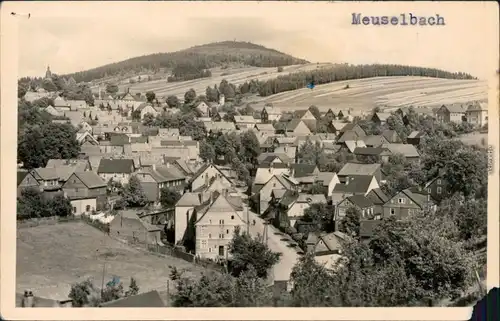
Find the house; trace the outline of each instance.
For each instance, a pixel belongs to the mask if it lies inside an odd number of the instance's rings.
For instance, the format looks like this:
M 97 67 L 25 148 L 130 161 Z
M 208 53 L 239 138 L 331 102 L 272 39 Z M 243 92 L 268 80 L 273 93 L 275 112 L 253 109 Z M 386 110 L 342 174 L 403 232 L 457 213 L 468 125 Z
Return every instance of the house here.
M 256 123 L 254 126 L 254 127 L 258 132 L 263 133 L 273 134 L 275 133 L 275 129 L 273 125 L 269 123 Z
M 328 197 L 330 197 L 334 188 L 336 184 L 340 184 L 340 181 L 336 173 L 332 172 L 319 172 L 316 177 L 315 182 L 316 184 L 320 184 L 323 188 L 324 190 L 324 194 Z
M 412 131 L 408 137 L 407 138 L 407 143 L 412 145 L 417 146 L 420 144 L 422 138 L 426 136 L 424 132 L 418 131 Z
M 79 110 L 88 108 L 88 106 L 85 100 L 67 100 L 67 102 L 70 106 L 70 110 L 73 111 L 77 111 Z
M 200 112 L 202 117 L 210 117 L 210 107 L 203 101 L 201 101 L 195 105 L 195 108 Z
M 341 134 L 343 129 L 348 123 L 343 122 L 339 121 L 331 121 L 331 128 L 333 129 L 332 133 L 337 135 L 337 136 Z
M 389 198 L 389 199 L 383 206 L 383 216 L 384 218 L 392 216 L 396 216 L 397 219 L 402 219 L 410 217 L 418 211 L 425 209 L 428 206 L 432 206 L 432 200 L 429 194 L 419 193 L 409 190 L 411 189 L 406 189 Z
M 162 228 L 153 225 L 140 218 L 139 214 L 136 210 L 130 209 L 120 211 L 109 224 L 110 234 L 111 235 L 117 238 L 123 239 L 130 243 L 137 243 L 157 245 L 164 245 L 161 241 L 161 234 Z
M 433 199 L 439 201 L 448 196 L 449 196 L 449 187 L 446 180 L 444 179 L 443 178 L 444 171 L 441 171 L 438 175 L 424 184 L 423 189 L 429 194 L 430 194 Z
M 468 105 L 466 112 L 466 118 L 468 123 L 476 127 L 481 127 L 485 126 L 488 122 L 488 107 L 487 103 L 481 102 L 475 102 L 473 103 Z
M 299 194 L 294 194 L 295 196 L 288 199 L 283 200 L 279 202 L 286 206 L 288 219 L 290 223 L 290 226 L 294 227 L 297 221 L 302 219 L 306 210 L 313 204 L 318 203 L 322 203 L 326 204 L 327 202 L 324 194 L 309 194 L 301 193 Z
M 348 236 L 341 232 L 337 231 L 332 233 L 318 232 L 313 232 L 309 233 L 306 243 L 307 249 L 307 253 L 313 253 L 315 257 L 334 254 L 339 254 L 342 252 L 342 248 L 346 241 Z
M 382 135 L 369 135 L 362 138 L 366 146 L 369 147 L 379 147 L 384 144 L 390 143 L 389 140 Z
M 226 189 L 222 193 L 216 192 L 212 193 L 211 200 L 209 204 L 195 213 L 197 218 L 195 225 L 196 235 L 195 255 L 205 258 L 214 259 L 227 259 L 230 257 L 229 246 L 232 240 L 236 228 L 243 229 L 248 223 L 245 217 L 245 208 L 240 196 L 230 195 Z
M 273 174 L 264 184 L 254 183 L 252 190 L 253 195 L 252 200 L 256 206 L 259 213 L 262 214 L 266 211 L 272 198 L 273 191 L 278 190 L 296 190 L 296 184 L 288 178 L 283 175 L 277 174 Z
M 194 174 L 189 184 L 190 186 L 190 191 L 194 192 L 208 188 L 214 180 L 218 180 L 218 183 L 226 188 L 231 188 L 233 184 L 230 178 L 225 175 L 216 165 L 212 164 L 205 164 Z
M 258 164 L 264 166 L 268 167 L 272 163 L 283 163 L 285 164 L 292 163 L 292 159 L 289 158 L 286 154 L 274 153 L 261 153 L 257 158 L 257 160 Z
M 323 149 L 324 153 L 329 154 L 335 154 L 339 152 L 342 148 L 342 145 L 329 142 L 325 142 L 324 144 L 323 142 Z
M 39 182 L 39 186 L 41 187 L 43 191 L 51 191 L 60 189 L 59 179 L 60 175 L 58 173 L 56 168 L 36 168 L 29 173 Z
M 353 207 L 359 210 L 361 214 L 360 219 L 368 219 L 372 218 L 375 213 L 375 206 L 373 202 L 367 197 L 363 195 L 355 195 L 348 197 L 338 203 L 336 207 L 336 214 L 335 218 L 336 224 L 340 221 L 345 218 L 346 212 L 349 208 Z
M 467 121 L 467 116 L 466 118 L 468 107 L 461 104 L 452 104 L 450 105 L 442 105 L 438 110 L 436 114 L 438 121 L 446 123 L 453 122 L 459 124 L 463 122 L 463 121 Z
M 373 237 L 375 232 L 377 228 L 383 221 L 381 220 L 360 220 L 360 237 L 363 242 L 367 242 L 368 241 Z
M 54 168 L 70 166 L 75 167 L 75 171 L 83 172 L 92 170 L 91 162 L 87 159 L 49 159 L 45 168 Z
M 312 106 L 307 109 L 301 110 L 295 110 L 293 113 L 293 118 L 303 120 L 317 120 L 316 116 L 310 111 Z
M 375 177 L 373 176 L 368 176 L 352 175 L 347 177 L 344 184 L 336 184 L 332 192 L 331 198 L 333 206 L 334 205 L 338 204 L 346 198 L 355 195 L 361 195 L 366 196 L 372 190 L 380 187 Z
M 71 105 L 62 97 L 58 96 L 53 100 L 54 106 L 55 109 L 60 112 L 70 111 L 71 109 Z
M 97 173 L 106 183 L 111 179 L 116 182 L 120 182 L 122 184 L 128 184 L 130 178 L 135 169 L 134 163 L 133 159 L 118 159 L 110 158 L 112 159 L 103 158 L 100 162 Z
M 370 191 L 366 196 L 374 205 L 374 210 L 375 218 L 381 218 L 383 211 L 383 205 L 389 201 L 389 196 L 388 196 L 379 188 L 375 188 Z
M 107 302 L 101 303 L 99 307 L 106 308 L 125 308 L 129 307 L 136 308 L 162 308 L 167 306 L 157 291 L 151 291 L 130 296 Z
M 343 128 L 339 130 L 340 134 L 345 134 L 343 133 L 350 132 L 354 132 L 357 136 L 358 137 L 365 137 L 366 135 L 365 131 L 357 124 L 349 123 L 346 124 L 346 125 L 342 127 Z M 344 135 L 340 136 L 342 137 Z
M 89 132 L 91 135 L 93 129 L 91 125 L 86 121 L 83 121 L 79 123 L 78 126 L 80 128 L 80 132 Z
M 373 176 L 376 178 L 377 182 L 381 183 L 383 179 L 382 175 L 381 166 L 380 164 L 370 164 L 350 163 L 346 163 L 342 168 L 337 174 L 340 182 L 344 183 L 346 181 L 346 177 L 355 175 L 358 176 Z
M 330 108 L 329 108 L 327 112 L 323 115 L 323 120 L 326 120 L 327 122 L 331 122 L 331 121 L 336 119 L 336 115 L 334 111 Z
M 356 147 L 353 152 L 356 156 L 360 156 L 361 157 L 357 157 L 359 162 L 360 161 L 361 161 L 365 158 L 370 158 L 383 161 L 384 162 L 388 162 L 389 158 L 392 154 L 390 150 L 386 148 L 378 147 Z
M 85 132 L 78 132 L 76 135 L 76 139 L 78 143 L 82 146 L 82 145 L 97 146 L 99 145 L 99 141 L 89 132 L 87 131 L 83 131 Z
M 18 170 L 17 173 L 17 197 L 21 197 L 22 191 L 30 188 L 34 188 L 38 190 L 39 190 L 40 183 L 37 181 L 31 172 L 27 171 Z
M 378 125 L 382 125 L 386 123 L 387 119 L 392 115 L 390 113 L 386 113 L 378 112 L 376 113 L 374 113 L 371 119 L 371 121 Z
M 281 116 L 282 115 L 282 111 L 277 107 L 268 106 L 264 106 L 261 112 L 261 119 L 262 123 L 270 123 L 274 121 L 277 121 Z
M 394 130 L 384 130 L 381 135 L 389 142 L 387 143 L 402 143 L 402 140 L 398 133 Z
M 289 165 L 290 171 L 290 177 L 293 177 L 299 184 L 301 190 L 307 190 L 312 187 L 312 186 L 316 180 L 316 178 L 319 173 L 319 169 L 316 165 L 310 164 L 300 163 L 298 164 L 294 163 Z
M 63 117 L 64 115 L 64 113 L 57 110 L 54 107 L 49 105 L 44 110 L 44 111 L 53 116 L 58 117 Z
M 294 137 L 277 137 L 274 141 L 273 146 L 274 144 L 274 152 L 278 154 L 282 154 L 286 155 L 289 159 L 295 160 L 296 156 L 297 149 L 296 142 L 296 138 Z
M 301 135 L 309 135 L 312 133 L 308 126 L 300 119 L 292 119 L 291 121 L 287 123 L 285 129 L 285 133 L 287 136 L 294 135 L 294 136 Z
M 101 211 L 106 207 L 107 199 L 107 183 L 100 178 L 97 174 L 91 171 L 87 171 L 85 172 L 74 172 L 62 186 L 65 196 L 70 199 L 74 215 L 88 214 L 93 211 Z
M 419 162 L 420 160 L 420 155 L 418 151 L 414 145 L 408 144 L 383 144 L 381 147 L 386 149 L 390 151 L 393 155 L 396 154 L 400 154 L 404 156 L 406 160 L 415 162 Z
M 216 122 L 212 121 L 210 122 L 205 122 L 203 123 L 206 129 L 207 133 L 207 134 L 214 133 L 228 133 L 232 132 L 236 130 L 236 127 L 234 122 L 230 122 L 222 121 Z
M 158 166 L 154 163 L 153 165 L 140 169 L 135 175 L 139 181 L 149 202 L 156 203 L 160 201 L 161 195 L 161 190 L 165 187 L 176 191 L 182 194 L 184 190 L 186 181 L 186 177 L 175 168 L 169 164 L 162 166 Z
M 161 112 L 158 110 L 159 109 L 154 107 L 149 103 L 142 103 L 142 104 L 138 106 L 134 111 L 140 113 L 140 118 L 141 120 L 144 119 L 145 115 L 150 114 L 155 117 Z
M 235 125 L 238 130 L 246 130 L 254 128 L 257 123 L 257 120 L 252 116 L 235 115 L 234 118 Z

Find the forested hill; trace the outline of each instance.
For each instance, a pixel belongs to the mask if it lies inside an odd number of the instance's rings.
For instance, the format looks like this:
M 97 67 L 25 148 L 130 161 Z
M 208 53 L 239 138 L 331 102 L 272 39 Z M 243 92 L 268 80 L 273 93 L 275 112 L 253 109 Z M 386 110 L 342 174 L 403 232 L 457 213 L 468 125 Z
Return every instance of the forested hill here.
M 65 77 L 72 77 L 78 82 L 84 81 L 86 82 L 107 77 L 118 75 L 124 75 L 131 72 L 157 71 L 161 68 L 167 68 L 172 69 L 176 67 L 190 65 L 197 69 L 207 69 L 231 63 L 238 63 L 251 66 L 260 67 L 274 67 L 308 63 L 308 61 L 259 45 L 247 42 L 226 41 L 207 44 L 193 47 L 176 52 L 151 54 L 138 57 L 88 70 L 66 75 Z

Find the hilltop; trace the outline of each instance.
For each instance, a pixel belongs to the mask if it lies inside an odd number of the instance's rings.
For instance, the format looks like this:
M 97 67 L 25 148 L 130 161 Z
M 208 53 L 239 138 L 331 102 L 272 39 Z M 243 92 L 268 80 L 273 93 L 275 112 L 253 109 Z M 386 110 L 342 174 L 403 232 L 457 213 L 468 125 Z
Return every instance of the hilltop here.
M 226 67 L 230 64 L 238 64 L 246 66 L 261 67 L 274 67 L 304 64 L 308 63 L 308 61 L 256 44 L 248 42 L 228 41 L 200 45 L 174 52 L 164 53 L 158 53 L 131 58 L 123 61 L 63 76 L 67 78 L 73 77 L 76 82 L 89 82 L 95 80 L 103 79 L 115 76 L 124 76 L 142 73 L 157 73 L 167 70 L 172 70 L 172 75 L 177 73 L 178 79 L 173 80 L 186 80 L 207 77 L 206 73 L 208 69 L 216 67 Z

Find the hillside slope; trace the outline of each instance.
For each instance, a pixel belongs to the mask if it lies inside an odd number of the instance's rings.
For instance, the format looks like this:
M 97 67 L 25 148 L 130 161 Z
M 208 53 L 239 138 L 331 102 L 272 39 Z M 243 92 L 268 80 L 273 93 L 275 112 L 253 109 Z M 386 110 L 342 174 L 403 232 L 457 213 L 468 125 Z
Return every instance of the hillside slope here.
M 87 82 L 116 75 L 126 75 L 132 73 L 144 72 L 146 70 L 156 72 L 163 68 L 172 69 L 179 66 L 186 65 L 194 66 L 199 69 L 207 69 L 233 63 L 237 63 L 250 66 L 261 67 L 274 67 L 308 63 L 308 61 L 259 45 L 247 42 L 228 41 L 224 41 L 197 46 L 175 52 L 146 55 L 103 66 L 88 70 L 66 75 L 63 77 L 72 77 L 78 82 L 84 81 Z

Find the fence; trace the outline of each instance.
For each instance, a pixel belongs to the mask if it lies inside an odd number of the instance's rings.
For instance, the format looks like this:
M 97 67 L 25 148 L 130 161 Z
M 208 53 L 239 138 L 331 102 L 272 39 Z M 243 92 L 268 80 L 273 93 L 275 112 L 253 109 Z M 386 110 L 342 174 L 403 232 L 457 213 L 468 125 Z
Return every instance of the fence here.
M 40 218 L 35 218 L 27 220 L 21 220 L 17 221 L 17 228 L 27 228 L 34 227 L 42 225 L 53 225 L 61 223 L 73 222 L 78 221 L 83 221 L 82 216 L 75 216 L 61 217 L 54 216 L 50 217 Z
M 190 253 L 185 252 L 177 248 L 170 246 L 164 246 L 149 244 L 147 244 L 146 247 L 149 252 L 157 253 L 178 258 L 205 268 L 221 272 L 225 271 L 225 267 L 212 261 L 198 258 L 194 255 Z

